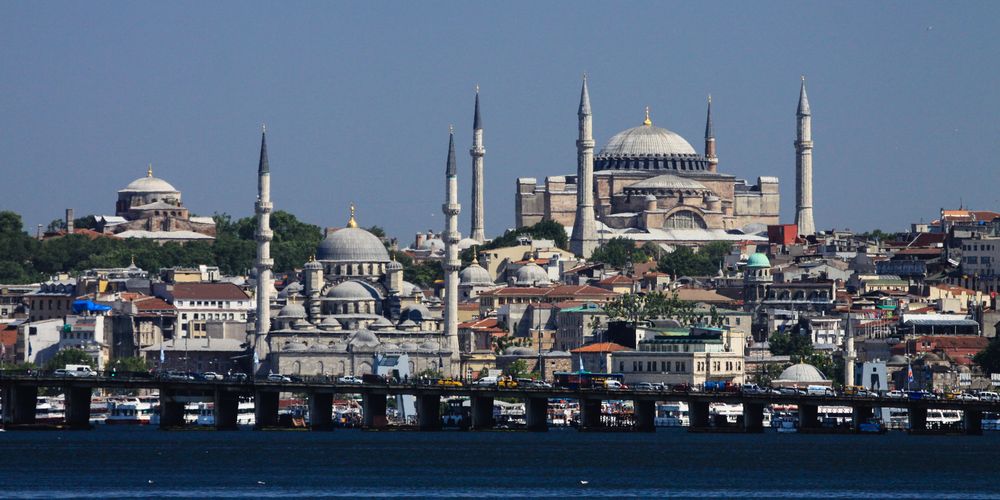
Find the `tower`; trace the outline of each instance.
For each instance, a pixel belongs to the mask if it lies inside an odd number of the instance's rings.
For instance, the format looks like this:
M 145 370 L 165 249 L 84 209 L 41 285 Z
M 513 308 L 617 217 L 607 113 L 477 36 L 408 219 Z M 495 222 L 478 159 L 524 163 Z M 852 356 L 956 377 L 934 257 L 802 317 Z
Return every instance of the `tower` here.
M 445 334 L 452 357 L 451 367 L 453 372 L 459 368 L 458 313 L 458 294 L 459 272 L 461 263 L 459 259 L 458 248 L 460 237 L 458 230 L 458 216 L 460 212 L 460 206 L 458 202 L 457 173 L 453 129 L 450 129 L 449 148 L 446 169 L 446 200 L 442 207 L 443 212 L 446 217 L 446 224 L 444 237 L 445 243 L 445 261 L 443 265 L 445 280 L 445 298 L 444 321 Z
M 485 242 L 484 221 L 484 160 L 485 150 L 483 144 L 483 130 L 480 112 L 479 89 L 477 85 L 476 90 L 473 130 L 473 143 L 470 153 L 472 160 L 472 187 L 471 238 L 481 243 Z
M 577 186 L 577 208 L 570 246 L 571 251 L 578 256 L 588 259 L 597 245 L 593 190 L 593 150 L 595 144 L 592 135 L 592 117 L 587 80 L 584 75 L 578 114 L 579 134 L 576 144 L 578 155 Z
M 796 158 L 796 215 L 795 222 L 798 227 L 798 234 L 804 236 L 812 235 L 816 232 L 813 217 L 812 176 L 812 155 L 813 143 L 811 139 L 811 112 L 805 86 L 805 76 L 801 79 L 800 96 L 797 111 L 797 137 L 795 142 Z
M 712 118 L 712 98 L 710 94 L 708 98 L 705 134 L 705 149 L 704 147 L 705 156 L 708 162 L 708 170 L 711 172 L 717 172 L 718 160 L 716 150 L 716 143 L 714 133 L 714 128 Z
M 273 238 L 273 234 L 270 228 L 269 218 L 273 208 L 270 198 L 270 175 L 266 144 L 266 130 L 262 125 L 262 134 L 258 172 L 258 196 L 255 206 L 258 225 L 255 237 L 257 244 L 257 257 L 255 266 L 257 270 L 256 303 L 257 308 L 254 343 L 253 341 L 254 354 L 253 359 L 255 372 L 260 361 L 260 350 L 270 327 L 270 290 L 273 286 L 271 275 L 273 264 L 270 254 L 270 242 Z

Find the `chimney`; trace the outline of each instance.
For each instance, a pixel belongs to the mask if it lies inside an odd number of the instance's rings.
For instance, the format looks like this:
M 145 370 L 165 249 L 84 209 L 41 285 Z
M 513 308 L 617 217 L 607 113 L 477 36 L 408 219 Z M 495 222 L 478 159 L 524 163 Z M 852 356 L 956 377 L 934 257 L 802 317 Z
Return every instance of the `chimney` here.
M 65 220 L 66 218 L 65 225 L 67 234 L 74 234 L 74 209 L 68 207 L 65 212 Z

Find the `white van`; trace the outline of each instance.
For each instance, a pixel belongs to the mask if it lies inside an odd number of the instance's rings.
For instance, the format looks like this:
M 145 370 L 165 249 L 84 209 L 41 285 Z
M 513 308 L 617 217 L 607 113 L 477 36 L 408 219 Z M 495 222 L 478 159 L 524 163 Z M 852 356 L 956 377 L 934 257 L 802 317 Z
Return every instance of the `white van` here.
M 830 396 L 834 395 L 834 391 L 831 388 L 823 386 L 808 386 L 806 392 L 807 395 L 814 396 Z
M 498 377 L 494 376 L 487 376 L 473 382 L 473 386 L 496 386 L 498 382 Z
M 67 364 L 62 371 L 64 373 L 59 373 L 60 369 L 56 371 L 56 375 L 60 375 L 76 377 L 92 377 L 98 374 L 87 365 L 79 365 Z
M 624 388 L 622 383 L 616 380 L 605 380 L 605 388 L 611 390 L 619 390 Z

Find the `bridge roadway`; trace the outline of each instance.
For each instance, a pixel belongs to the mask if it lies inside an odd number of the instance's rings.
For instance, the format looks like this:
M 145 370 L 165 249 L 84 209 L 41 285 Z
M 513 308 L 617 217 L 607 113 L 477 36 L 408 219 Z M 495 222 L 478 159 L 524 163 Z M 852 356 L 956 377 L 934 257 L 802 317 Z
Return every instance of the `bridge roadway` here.
M 493 403 L 496 398 L 520 399 L 525 402 L 526 429 L 546 430 L 549 399 L 574 399 L 580 402 L 579 429 L 584 430 L 602 430 L 601 402 L 608 400 L 632 400 L 634 405 L 633 430 L 653 432 L 656 401 L 683 401 L 689 405 L 690 431 L 711 430 L 708 406 L 712 403 L 743 404 L 743 414 L 738 431 L 762 433 L 764 408 L 769 405 L 798 405 L 800 431 L 819 430 L 818 406 L 841 406 L 853 408 L 854 426 L 871 418 L 876 407 L 907 408 L 912 433 L 927 432 L 927 409 L 953 409 L 963 411 L 964 433 L 981 435 L 983 413 L 1000 413 L 1000 402 L 938 399 L 893 399 L 849 396 L 831 396 L 628 390 L 547 388 L 507 388 L 474 385 L 456 386 L 422 384 L 418 382 L 379 384 L 346 384 L 327 377 L 310 377 L 300 382 L 257 380 L 174 380 L 131 376 L 65 377 L 42 374 L 0 372 L 0 389 L 4 427 L 30 426 L 35 423 L 36 398 L 40 387 L 62 388 L 66 399 L 66 426 L 70 428 L 89 428 L 90 401 L 94 389 L 159 390 L 161 428 L 182 427 L 185 403 L 197 399 L 214 401 L 216 429 L 235 429 L 239 396 L 254 396 L 258 429 L 278 427 L 278 402 L 280 393 L 306 394 L 309 402 L 311 429 L 332 429 L 332 403 L 334 394 L 360 394 L 362 399 L 364 427 L 370 429 L 386 428 L 387 396 L 404 394 L 416 396 L 419 430 L 435 430 L 441 427 L 440 402 L 442 397 L 461 396 L 471 399 L 471 429 L 480 430 L 493 428 Z

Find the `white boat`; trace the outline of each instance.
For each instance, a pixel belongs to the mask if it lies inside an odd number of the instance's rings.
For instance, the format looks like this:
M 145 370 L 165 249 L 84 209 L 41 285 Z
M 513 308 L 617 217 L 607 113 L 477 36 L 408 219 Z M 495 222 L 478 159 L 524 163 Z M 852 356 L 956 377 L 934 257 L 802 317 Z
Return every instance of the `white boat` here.
M 35 416 L 35 422 L 39 424 L 62 424 L 65 418 L 65 398 L 61 395 L 57 397 L 38 396 L 36 401 Z
M 114 399 L 108 400 L 107 404 L 108 410 L 105 423 L 109 425 L 145 425 L 149 424 L 153 415 L 153 406 L 158 401 L 158 397 L 128 397 L 126 398 Z
M 771 424 L 773 428 L 775 428 L 778 433 L 796 433 L 797 431 L 796 423 L 794 418 L 790 416 L 781 416 L 773 419 Z
M 666 402 L 666 403 L 656 403 L 656 415 L 654 421 L 654 425 L 658 427 L 686 427 L 690 425 L 688 404 L 685 402 Z
M 928 428 L 945 428 L 957 426 L 963 422 L 961 413 L 959 410 L 937 409 L 930 409 L 927 411 L 926 424 Z
M 743 413 L 743 404 L 711 403 L 709 413 L 713 420 L 715 416 L 723 416 L 727 424 L 736 425 Z
M 215 426 L 214 402 L 198 402 L 196 403 L 189 403 L 186 407 L 191 407 L 194 411 L 194 419 L 192 423 L 198 426 Z M 252 397 L 240 397 L 237 408 L 237 426 L 251 426 L 255 425 L 255 409 Z M 187 410 L 186 412 L 186 424 L 187 422 Z

